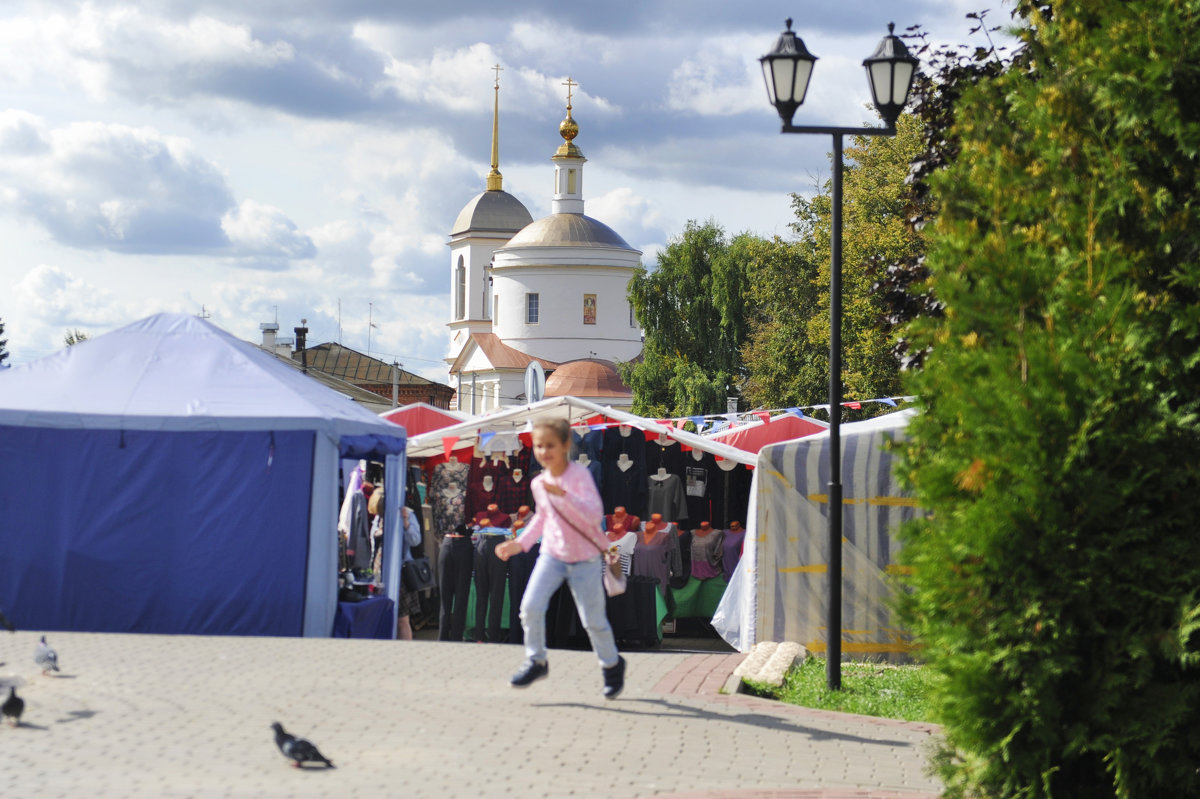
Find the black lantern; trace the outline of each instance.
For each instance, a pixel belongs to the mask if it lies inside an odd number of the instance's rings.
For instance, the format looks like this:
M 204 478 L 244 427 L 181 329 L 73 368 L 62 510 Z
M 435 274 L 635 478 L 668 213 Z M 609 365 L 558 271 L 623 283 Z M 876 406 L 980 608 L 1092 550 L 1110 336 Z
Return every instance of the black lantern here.
M 862 62 L 866 69 L 874 103 L 887 125 L 892 128 L 907 101 L 918 62 L 909 52 L 903 41 L 893 34 L 895 23 L 888 23 L 889 34 L 881 40 L 874 53 Z
M 892 34 L 895 25 L 889 24 L 889 31 L 872 56 L 864 61 L 876 106 L 887 127 L 794 126 L 792 116 L 803 101 L 815 59 L 791 30 L 792 20 L 787 19 L 787 30 L 779 38 L 773 50 L 761 58 L 770 100 L 783 120 L 782 133 L 830 135 L 832 139 L 830 242 L 830 291 L 829 424 L 828 545 L 828 598 L 826 612 L 827 647 L 826 654 L 827 684 L 830 690 L 841 689 L 842 615 L 842 563 L 843 535 L 842 512 L 843 499 L 840 424 L 842 401 L 842 298 L 842 192 L 844 137 L 896 136 L 895 122 L 907 101 L 918 60 L 910 55 L 903 42 Z
M 803 103 L 813 66 L 817 58 L 808 52 L 803 42 L 791 29 L 793 20 L 789 17 L 786 21 L 787 30 L 780 35 L 773 50 L 760 58 L 770 101 L 776 108 L 785 125 L 790 125 L 796 109 Z

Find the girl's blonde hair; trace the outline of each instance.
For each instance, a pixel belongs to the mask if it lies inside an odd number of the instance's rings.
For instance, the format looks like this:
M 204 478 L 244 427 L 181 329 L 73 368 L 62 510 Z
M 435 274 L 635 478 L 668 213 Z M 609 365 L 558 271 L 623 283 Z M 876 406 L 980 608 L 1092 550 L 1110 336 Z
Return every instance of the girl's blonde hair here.
M 550 418 L 537 421 L 533 425 L 533 430 L 545 429 L 550 431 L 559 438 L 564 445 L 568 443 L 570 439 L 570 426 L 566 420 L 559 418 Z

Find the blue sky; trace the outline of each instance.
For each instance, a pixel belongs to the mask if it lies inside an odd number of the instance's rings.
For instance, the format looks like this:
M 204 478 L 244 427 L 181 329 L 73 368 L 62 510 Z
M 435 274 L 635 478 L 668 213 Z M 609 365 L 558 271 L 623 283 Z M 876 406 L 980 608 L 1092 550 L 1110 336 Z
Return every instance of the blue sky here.
M 602 3 L 369 0 L 240 0 L 64 3 L 16 1 L 0 6 L 0 307 L 12 364 L 57 351 L 68 328 L 97 335 L 158 311 L 202 312 L 237 336 L 258 341 L 258 323 L 278 320 L 285 333 L 307 317 L 312 344 L 339 339 L 346 345 L 366 351 L 370 315 L 370 353 L 444 383 L 450 312 L 448 230 L 461 207 L 484 187 L 490 153 L 493 64 L 501 64 L 500 163 L 506 186 L 537 218 L 549 213 L 551 176 L 568 75 L 578 82 L 573 106 L 586 166 L 586 212 L 615 228 L 652 266 L 657 252 L 691 220 L 715 220 L 732 233 L 789 236 L 790 191 L 808 192 L 828 175 L 828 142 L 820 137 L 778 135 L 778 118 L 767 102 L 757 58 L 771 48 L 788 15 L 818 61 L 799 123 L 874 124 L 862 64 L 893 20 L 898 30 L 920 23 L 934 41 L 967 42 L 967 14 L 990 4 L 965 0 L 849 0 L 839 3 L 618 0 Z M 1008 24 L 1009 8 L 993 1 L 992 24 Z

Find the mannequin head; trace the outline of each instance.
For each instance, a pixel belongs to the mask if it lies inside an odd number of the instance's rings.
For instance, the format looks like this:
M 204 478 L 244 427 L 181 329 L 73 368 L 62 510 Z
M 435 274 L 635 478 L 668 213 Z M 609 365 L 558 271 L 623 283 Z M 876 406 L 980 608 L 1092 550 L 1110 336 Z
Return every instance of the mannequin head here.
M 703 521 L 695 532 L 696 535 L 703 536 L 708 534 L 713 530 L 709 521 Z
M 743 527 L 739 521 L 732 521 L 729 525 L 729 531 L 737 533 L 743 531 Z

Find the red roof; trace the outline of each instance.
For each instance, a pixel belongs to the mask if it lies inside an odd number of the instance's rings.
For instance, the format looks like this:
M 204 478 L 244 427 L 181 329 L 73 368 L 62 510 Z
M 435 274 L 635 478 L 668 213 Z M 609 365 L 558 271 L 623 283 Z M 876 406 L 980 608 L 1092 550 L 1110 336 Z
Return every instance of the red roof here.
M 789 413 L 774 418 L 768 423 L 758 422 L 729 431 L 725 431 L 709 436 L 712 440 L 756 454 L 764 447 L 771 444 L 803 437 L 827 430 L 828 424 L 808 418 L 799 418 Z
M 412 437 L 461 423 L 465 417 L 452 414 L 424 403 L 415 403 L 410 405 L 402 406 L 382 414 L 382 418 L 390 422 L 403 426 L 408 437 Z

